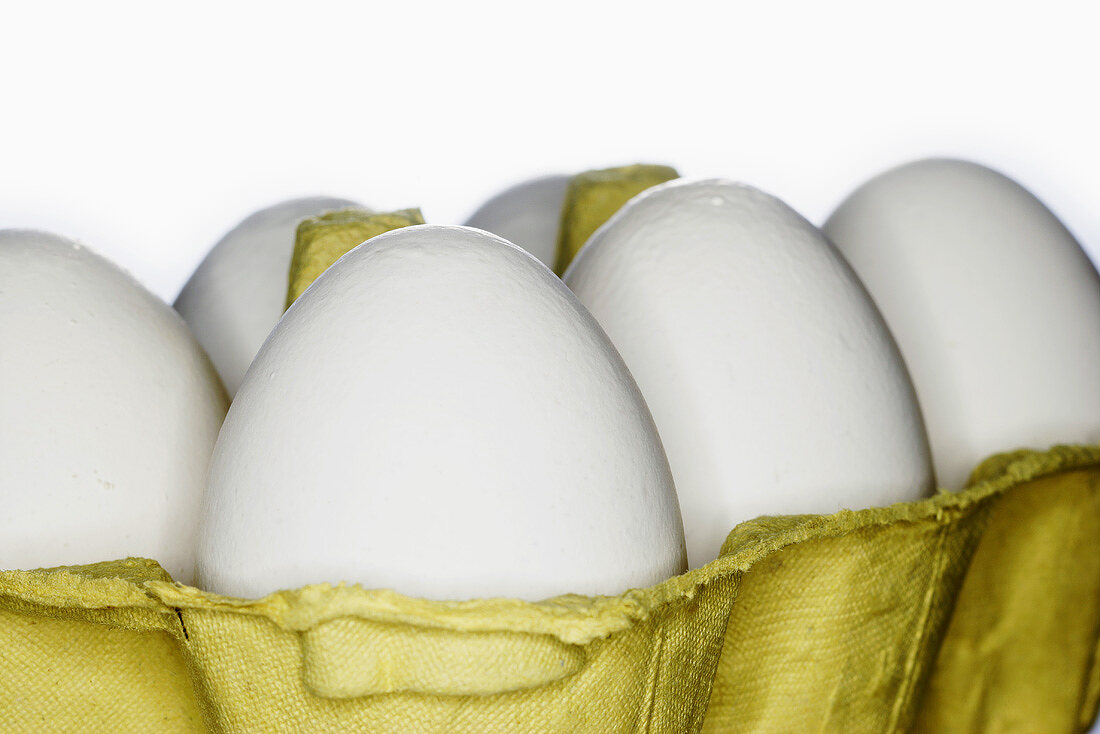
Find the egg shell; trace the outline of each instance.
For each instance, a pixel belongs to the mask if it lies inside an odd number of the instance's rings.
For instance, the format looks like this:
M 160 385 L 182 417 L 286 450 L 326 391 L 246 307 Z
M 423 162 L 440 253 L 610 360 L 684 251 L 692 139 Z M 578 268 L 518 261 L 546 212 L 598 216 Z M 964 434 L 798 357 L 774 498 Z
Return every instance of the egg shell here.
M 670 461 L 682 508 L 691 567 L 713 560 L 733 525 L 760 515 L 817 513 L 887 504 L 925 496 L 933 487 L 928 446 L 911 383 L 885 324 L 854 274 L 820 232 L 782 202 L 755 189 L 721 180 L 680 180 L 657 186 L 634 198 L 591 237 L 564 279 L 607 332 L 633 374 L 653 414 Z
M 89 563 L 140 555 L 156 560 L 178 581 L 190 583 L 194 567 L 197 526 L 207 466 L 228 400 L 209 361 L 179 315 L 115 265 L 77 243 L 42 232 L 10 230 L 0 232 L 0 330 L 5 346 L 0 352 L 0 417 L 5 427 L 0 447 L 0 569 L 20 569 Z
M 493 233 L 523 248 L 549 267 L 553 267 L 557 256 L 558 232 L 563 202 L 570 177 L 563 175 L 551 175 L 530 180 L 507 189 L 487 201 L 467 220 L 466 225 Z
M 498 237 L 467 227 L 418 225 L 381 234 L 343 256 L 291 306 L 257 356 L 231 408 L 214 453 L 200 544 L 199 580 L 208 590 L 250 598 L 315 582 L 353 582 L 426 598 L 455 599 L 501 596 L 538 599 L 564 593 L 611 594 L 659 582 L 684 570 L 683 531 L 671 475 L 648 409 L 624 364 L 594 320 L 557 278 L 529 254 Z
M 285 201 L 252 214 L 223 237 L 209 252 L 178 295 L 174 307 L 184 318 L 213 362 L 230 396 L 234 395 L 252 359 L 285 309 L 290 265 L 294 248 L 296 228 L 302 218 L 333 210 L 361 206 L 343 198 L 311 197 Z
M 854 192 L 829 219 L 823 228 L 859 274 L 886 317 L 909 366 L 926 418 L 938 479 L 951 489 L 963 486 L 972 467 L 989 454 L 1024 447 L 1044 448 L 1056 443 L 1100 441 L 1100 278 L 1073 236 L 1041 202 L 1015 182 L 983 166 L 959 160 L 932 159 L 905 165 L 880 175 Z

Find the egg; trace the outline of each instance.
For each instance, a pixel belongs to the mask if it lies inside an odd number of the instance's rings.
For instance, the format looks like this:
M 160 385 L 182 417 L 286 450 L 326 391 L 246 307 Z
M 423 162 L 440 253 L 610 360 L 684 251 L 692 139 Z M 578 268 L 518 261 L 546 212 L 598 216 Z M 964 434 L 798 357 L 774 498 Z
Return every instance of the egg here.
M 0 448 L 0 569 L 21 569 L 90 563 L 141 555 L 158 561 L 177 581 L 190 582 L 194 568 L 198 518 L 209 460 L 228 400 L 209 361 L 179 315 L 116 266 L 78 243 L 40 231 L 0 230 L 0 332 L 5 346 L 0 352 L 0 418 L 5 426 Z
M 256 357 L 230 410 L 213 456 L 200 538 L 199 579 L 205 589 L 246 598 L 317 582 L 352 582 L 426 598 L 459 599 L 501 596 L 538 599 L 565 593 L 610 594 L 663 581 L 684 569 L 683 531 L 672 477 L 650 414 L 626 366 L 590 314 L 547 268 L 521 249 L 492 234 L 465 227 L 420 224 L 379 235 L 342 256 L 290 307 Z
M 712 561 L 733 526 L 759 515 L 823 513 L 922 498 L 934 488 L 928 445 L 912 385 L 887 327 L 855 275 L 820 232 L 781 201 L 752 188 L 721 180 L 681 180 L 659 185 L 634 198 L 591 237 L 565 275 L 565 281 L 606 331 L 634 376 L 653 415 L 668 456 L 681 502 L 690 566 Z
M 507 189 L 487 201 L 467 220 L 466 225 L 496 234 L 526 250 L 549 267 L 553 267 L 557 256 L 558 231 L 564 197 L 570 177 L 563 175 L 551 175 L 530 180 Z
M 206 256 L 180 292 L 174 304 L 212 360 L 230 396 L 234 395 L 250 362 L 284 311 L 287 296 L 288 274 L 294 248 L 296 227 L 301 219 L 327 211 L 348 208 L 363 208 L 348 200 L 323 197 L 312 197 L 285 201 L 252 214 L 223 237 Z
M 1020 447 L 1045 448 L 1055 443 L 1100 441 L 1100 278 L 1073 236 L 1037 198 L 1005 176 L 971 162 L 939 159 L 910 163 L 873 178 L 844 201 L 823 228 L 859 274 L 889 323 L 912 374 L 925 415 L 938 477 L 946 487 L 960 488 L 975 465 L 990 454 Z

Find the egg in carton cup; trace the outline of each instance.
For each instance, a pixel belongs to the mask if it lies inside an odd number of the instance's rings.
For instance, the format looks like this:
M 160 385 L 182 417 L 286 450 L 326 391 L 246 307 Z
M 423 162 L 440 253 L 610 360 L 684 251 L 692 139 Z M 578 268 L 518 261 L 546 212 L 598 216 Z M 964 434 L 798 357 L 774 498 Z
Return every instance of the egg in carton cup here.
M 1100 701 L 1100 485 L 1100 447 L 1063 445 L 1042 453 L 1022 451 L 990 458 L 975 471 L 966 490 L 888 507 L 821 515 L 761 517 L 733 528 L 717 560 L 659 584 L 610 597 L 562 596 L 536 602 L 513 599 L 434 601 L 351 585 L 312 585 L 247 601 L 175 583 L 155 561 L 135 558 L 83 566 L 0 573 L 0 730 L 9 731 L 303 732 L 314 731 L 778 732 L 820 730 L 855 732 L 1085 731 Z

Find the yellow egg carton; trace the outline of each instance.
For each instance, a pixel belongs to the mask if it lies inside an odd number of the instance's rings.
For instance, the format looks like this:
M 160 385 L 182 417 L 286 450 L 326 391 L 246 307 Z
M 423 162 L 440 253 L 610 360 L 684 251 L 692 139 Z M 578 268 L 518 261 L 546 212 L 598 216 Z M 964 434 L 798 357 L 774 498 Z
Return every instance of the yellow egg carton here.
M 153 560 L 133 559 L 76 567 L 0 573 L 0 732 L 648 732 L 1083 732 L 1096 716 L 1100 692 L 1100 447 L 1082 446 L 996 456 L 978 467 L 968 489 L 912 503 L 822 516 L 762 517 L 734 528 L 716 561 L 655 586 L 612 597 L 564 596 L 536 603 L 505 599 L 442 603 L 352 586 L 316 585 L 252 600 L 222 597 L 173 582 Z

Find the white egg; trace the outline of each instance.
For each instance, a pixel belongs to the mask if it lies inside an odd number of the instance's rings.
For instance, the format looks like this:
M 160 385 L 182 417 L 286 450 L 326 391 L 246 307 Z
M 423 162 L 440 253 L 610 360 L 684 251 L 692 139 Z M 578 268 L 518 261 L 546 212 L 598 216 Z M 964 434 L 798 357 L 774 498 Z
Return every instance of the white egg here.
M 690 565 L 694 567 L 713 559 L 733 525 L 763 514 L 822 513 L 916 499 L 933 489 L 928 446 L 911 383 L 885 324 L 854 274 L 820 232 L 779 200 L 751 188 L 720 180 L 680 181 L 659 185 L 633 199 L 591 237 L 564 279 L 605 329 L 633 374 L 653 414 L 669 459 L 681 501 Z
M 465 224 L 496 234 L 528 251 L 549 267 L 553 268 L 557 257 L 558 234 L 563 202 L 570 177 L 565 175 L 553 175 L 535 179 L 519 184 L 500 193 L 485 203 L 468 220 Z
M 193 571 L 198 518 L 208 463 L 228 402 L 214 369 L 179 315 L 113 264 L 73 241 L 40 232 L 10 230 L 0 232 L 0 363 L 0 418 L 5 426 L 0 447 L 0 569 L 19 569 L 89 563 L 140 555 L 159 561 L 177 581 L 190 582 Z
M 926 418 L 938 479 L 947 487 L 960 487 L 975 465 L 990 454 L 1022 447 L 1045 448 L 1054 443 L 1096 442 L 1100 433 L 1100 278 L 1073 236 L 1040 201 L 1010 179 L 981 166 L 958 160 L 925 160 L 888 171 L 858 189 L 832 214 L 824 229 L 863 280 L 890 325 L 911 372 Z
M 351 251 L 329 269 L 289 309 L 255 359 L 229 413 L 214 454 L 200 542 L 199 577 L 205 589 L 249 598 L 314 582 L 354 582 L 429 598 L 519 597 L 533 600 L 564 593 L 609 594 L 656 583 L 684 570 L 683 530 L 670 471 L 651 417 L 627 368 L 589 313 L 548 269 L 522 250 L 493 235 L 466 227 L 419 225 L 385 233 Z
M 253 357 L 285 309 L 288 285 L 288 275 L 295 242 L 296 227 L 301 219 L 327 211 L 360 206 L 344 199 L 314 197 L 289 200 L 257 212 L 245 219 L 219 241 L 200 264 L 177 297 L 174 307 L 184 318 L 212 360 L 230 396 L 234 395 Z

